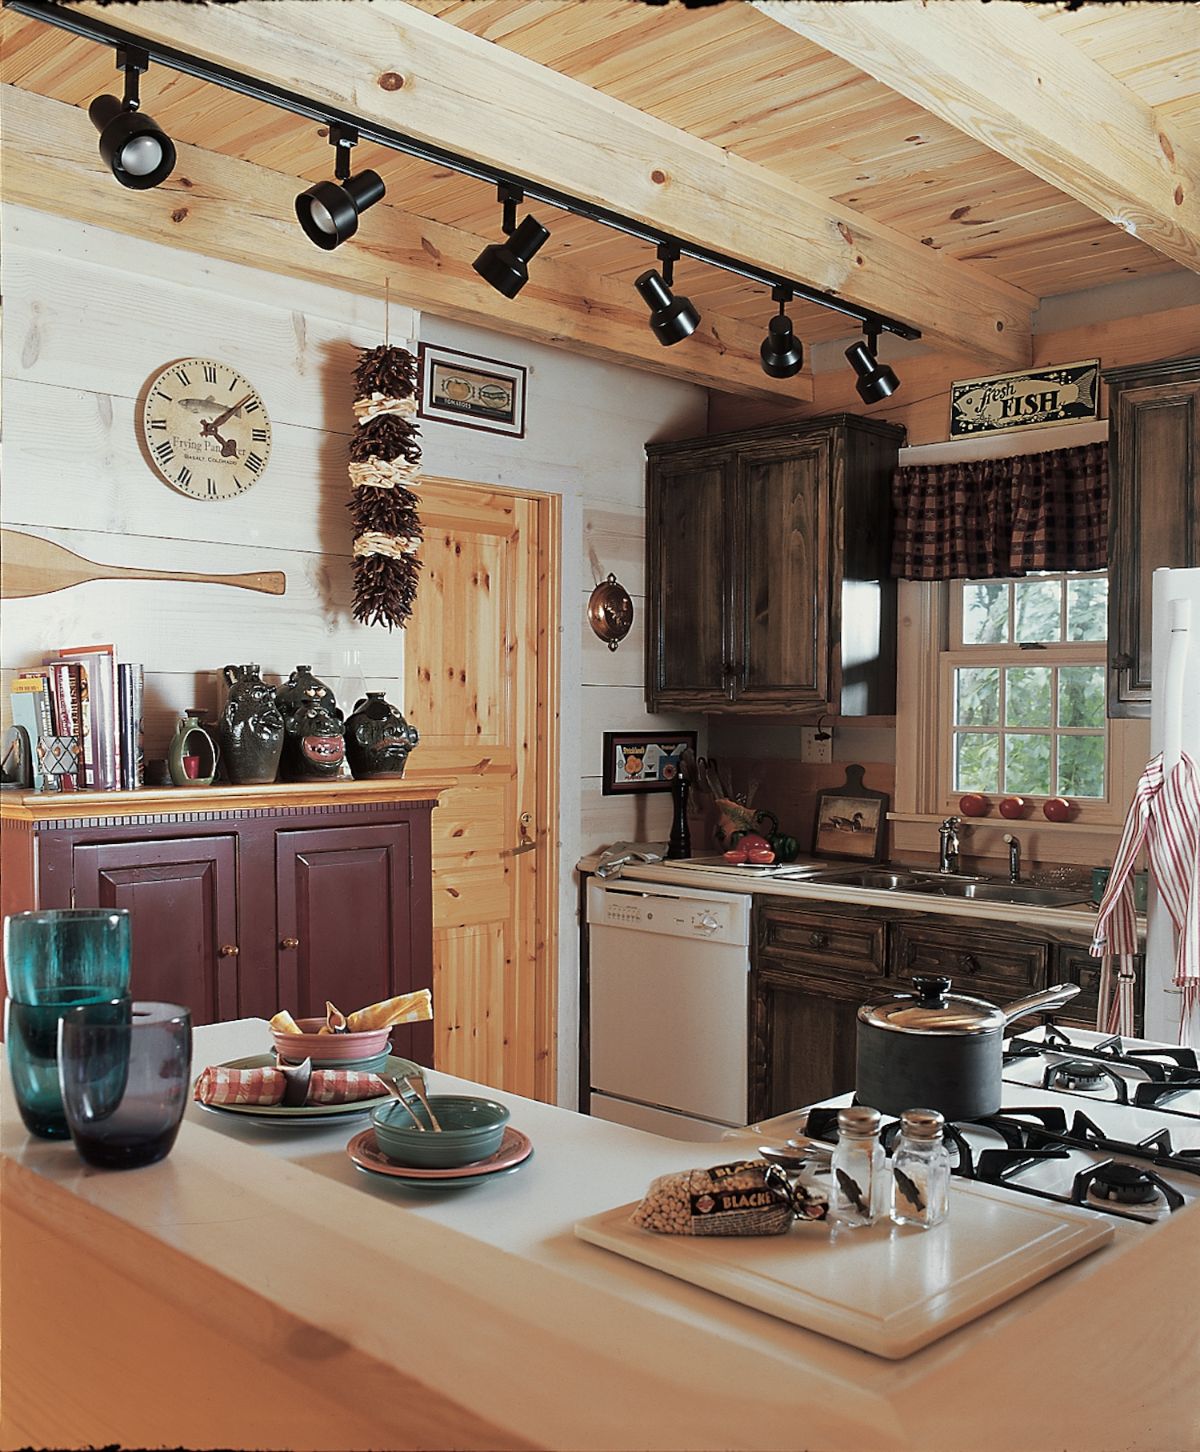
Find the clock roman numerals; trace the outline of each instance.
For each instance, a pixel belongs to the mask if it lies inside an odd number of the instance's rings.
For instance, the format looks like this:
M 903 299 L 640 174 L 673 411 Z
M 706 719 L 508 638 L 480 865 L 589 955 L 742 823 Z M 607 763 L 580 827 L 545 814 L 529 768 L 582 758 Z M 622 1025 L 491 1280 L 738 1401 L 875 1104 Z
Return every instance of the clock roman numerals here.
M 235 367 L 212 358 L 188 357 L 170 362 L 149 381 L 139 420 L 141 445 L 155 473 L 171 487 L 194 500 L 220 502 L 239 497 L 254 486 L 269 465 L 272 445 L 272 429 L 267 405 L 254 387 Z

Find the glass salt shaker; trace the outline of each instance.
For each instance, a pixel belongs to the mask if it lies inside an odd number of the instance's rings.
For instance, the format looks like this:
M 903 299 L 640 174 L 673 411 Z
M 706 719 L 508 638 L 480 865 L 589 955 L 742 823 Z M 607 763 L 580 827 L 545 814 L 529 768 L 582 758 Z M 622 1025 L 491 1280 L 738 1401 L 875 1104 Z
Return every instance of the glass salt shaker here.
M 927 1109 L 911 1109 L 901 1115 L 901 1133 L 892 1157 L 893 1194 L 891 1216 L 897 1224 L 931 1227 L 942 1222 L 948 1213 L 950 1157 L 943 1139 L 944 1119 L 940 1112 Z
M 850 1106 L 838 1112 L 838 1140 L 832 1157 L 831 1210 L 836 1220 L 850 1227 L 869 1225 L 887 1212 L 887 1189 L 886 1156 L 879 1139 L 881 1116 L 878 1110 L 863 1106 Z

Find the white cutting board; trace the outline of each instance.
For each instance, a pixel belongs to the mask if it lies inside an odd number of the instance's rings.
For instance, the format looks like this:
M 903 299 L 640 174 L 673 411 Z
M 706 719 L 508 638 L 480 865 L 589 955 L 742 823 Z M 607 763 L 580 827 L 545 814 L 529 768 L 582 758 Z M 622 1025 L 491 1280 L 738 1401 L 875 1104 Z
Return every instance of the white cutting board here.
M 1099 1216 L 964 1182 L 952 1183 L 949 1218 L 929 1231 L 884 1223 L 831 1235 L 824 1223 L 796 1224 L 786 1235 L 748 1238 L 669 1236 L 643 1230 L 629 1222 L 634 1203 L 577 1222 L 574 1232 L 584 1240 L 790 1322 L 887 1358 L 903 1358 L 1111 1241 L 1115 1228 Z

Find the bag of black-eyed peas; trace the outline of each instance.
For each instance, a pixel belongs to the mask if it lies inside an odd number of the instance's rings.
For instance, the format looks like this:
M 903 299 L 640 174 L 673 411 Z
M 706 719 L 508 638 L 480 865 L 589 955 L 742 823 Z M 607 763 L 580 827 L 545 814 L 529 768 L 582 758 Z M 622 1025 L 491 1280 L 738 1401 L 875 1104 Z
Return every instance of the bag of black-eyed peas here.
M 727 1236 L 760 1236 L 786 1233 L 794 1218 L 825 1219 L 829 1205 L 819 1194 L 800 1184 L 792 1185 L 780 1167 L 760 1160 L 736 1162 L 657 1177 L 631 1217 L 633 1225 L 661 1234 Z

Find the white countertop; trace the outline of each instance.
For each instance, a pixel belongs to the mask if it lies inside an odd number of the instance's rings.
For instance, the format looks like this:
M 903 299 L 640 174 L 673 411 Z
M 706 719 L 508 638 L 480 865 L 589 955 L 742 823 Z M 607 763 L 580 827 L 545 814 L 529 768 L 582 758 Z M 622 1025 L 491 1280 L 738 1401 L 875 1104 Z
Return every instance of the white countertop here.
M 796 898 L 843 910 L 859 906 L 993 921 L 1001 919 L 1015 927 L 1047 927 L 1090 935 L 1096 923 L 1096 908 L 1089 903 L 1053 907 L 951 898 L 932 893 L 874 889 L 826 882 L 816 883 L 745 872 L 742 876 L 720 868 L 711 872 L 695 860 L 687 862 L 632 863 L 622 868 L 616 880 L 665 884 L 694 890 Z M 579 861 L 580 872 L 594 871 L 599 859 L 598 854 Z M 852 868 L 855 864 L 831 860 L 818 865 L 827 869 Z M 1144 932 L 1144 919 L 1138 918 L 1139 930 Z
M 1147 1234 L 1127 1237 L 902 1362 L 892 1363 L 758 1313 L 581 1242 L 572 1234 L 575 1221 L 639 1197 L 656 1174 L 731 1157 L 729 1149 L 675 1142 L 499 1092 L 536 1150 L 519 1171 L 465 1191 L 420 1192 L 356 1171 L 343 1146 L 366 1121 L 303 1133 L 244 1127 L 190 1106 L 172 1156 L 159 1165 L 120 1174 L 83 1167 L 69 1145 L 30 1140 L 6 1094 L 2 1127 L 7 1213 L 42 1214 L 49 1225 L 78 1201 L 141 1233 L 138 1279 L 163 1299 L 188 1267 L 204 1267 L 302 1325 L 320 1328 L 344 1354 L 368 1358 L 376 1380 L 389 1374 L 508 1433 L 507 1444 L 560 1448 L 794 1448 L 1034 1452 L 1190 1452 L 1199 1446 L 1200 1339 L 1194 1335 L 1196 1285 L 1200 1284 L 1200 1214 L 1186 1211 Z M 197 1067 L 265 1050 L 268 1035 L 261 1019 L 197 1029 Z M 180 1401 L 177 1424 L 162 1436 L 187 1444 L 188 1408 Z M 431 1073 L 436 1090 L 480 1087 Z M 500 1439 L 463 1435 L 456 1445 L 500 1446 Z

